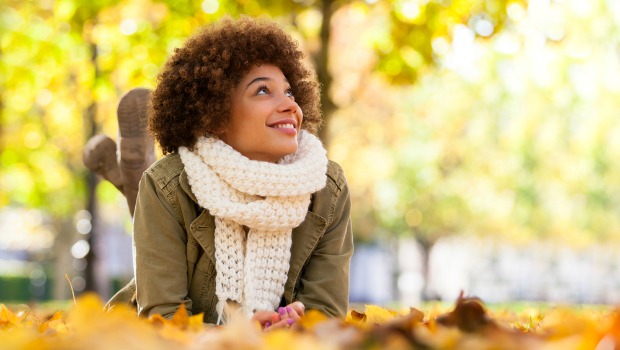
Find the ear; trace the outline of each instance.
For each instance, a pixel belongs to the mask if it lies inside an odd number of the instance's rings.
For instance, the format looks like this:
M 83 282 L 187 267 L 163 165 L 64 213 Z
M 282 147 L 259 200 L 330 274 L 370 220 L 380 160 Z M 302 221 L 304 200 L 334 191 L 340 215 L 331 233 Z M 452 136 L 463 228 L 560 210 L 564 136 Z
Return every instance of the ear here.
M 228 123 L 229 125 L 230 118 L 226 118 L 226 120 L 222 124 L 224 125 L 215 126 L 210 130 L 206 130 L 206 135 L 203 135 L 208 137 L 210 136 L 215 137 L 221 139 L 225 136 L 229 127 Z
M 221 138 L 221 136 L 225 135 L 227 130 L 226 128 L 221 128 L 214 131 L 210 132 L 209 131 L 209 135 L 215 136 L 216 137 Z
M 213 131 L 207 132 L 206 136 L 209 137 L 213 137 L 221 140 L 225 140 L 226 138 L 227 128 L 218 128 L 218 129 Z

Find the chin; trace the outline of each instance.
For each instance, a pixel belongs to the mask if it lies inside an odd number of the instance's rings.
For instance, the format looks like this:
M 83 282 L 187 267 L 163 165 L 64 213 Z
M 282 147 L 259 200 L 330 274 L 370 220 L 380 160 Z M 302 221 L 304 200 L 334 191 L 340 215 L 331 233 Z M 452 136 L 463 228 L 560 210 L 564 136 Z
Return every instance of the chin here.
M 285 150 L 281 153 L 281 157 L 279 158 L 282 158 L 286 156 L 291 155 L 297 152 L 298 148 L 296 144 L 295 147 L 289 147 L 285 148 Z

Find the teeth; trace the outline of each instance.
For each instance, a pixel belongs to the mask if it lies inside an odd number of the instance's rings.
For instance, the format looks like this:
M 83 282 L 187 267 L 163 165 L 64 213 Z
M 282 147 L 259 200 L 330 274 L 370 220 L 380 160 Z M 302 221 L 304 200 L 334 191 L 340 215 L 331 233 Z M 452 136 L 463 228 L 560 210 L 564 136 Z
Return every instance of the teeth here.
M 292 124 L 278 124 L 273 126 L 275 128 L 290 128 L 290 129 L 294 128 L 294 125 Z

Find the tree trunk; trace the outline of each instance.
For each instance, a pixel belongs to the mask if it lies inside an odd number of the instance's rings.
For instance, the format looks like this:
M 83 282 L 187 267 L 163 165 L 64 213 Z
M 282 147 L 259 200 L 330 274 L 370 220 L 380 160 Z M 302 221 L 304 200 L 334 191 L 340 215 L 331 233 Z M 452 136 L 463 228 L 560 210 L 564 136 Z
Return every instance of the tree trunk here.
M 323 16 L 320 33 L 320 47 L 314 58 L 316 64 L 317 76 L 318 80 L 321 85 L 321 101 L 324 120 L 323 125 L 318 134 L 319 138 L 323 141 L 324 145 L 327 147 L 329 143 L 329 122 L 332 115 L 336 108 L 334 103 L 330 96 L 330 90 L 332 79 L 329 69 L 329 48 L 331 32 L 331 24 L 332 16 L 335 11 L 334 7 L 333 0 L 323 0 L 321 4 L 321 9 Z
M 2 139 L 3 131 L 3 119 L 1 115 L 0 116 L 0 139 Z M 0 111 L 4 111 L 3 94 L 0 94 Z M 2 141 L 1 143 L 0 141 L 0 154 L 2 154 L 4 150 Z M 0 46 L 0 58 L 2 55 L 2 50 Z
M 422 257 L 422 276 L 423 280 L 422 297 L 422 301 L 435 300 L 436 296 L 431 292 L 429 287 L 430 275 L 430 253 L 435 243 L 435 240 L 430 240 L 422 235 L 416 235 L 415 236 L 416 240 L 422 249 L 421 251 Z
M 57 300 L 65 300 L 71 297 L 70 287 L 65 277 L 65 273 L 70 277 L 74 277 L 69 272 L 72 265 L 72 257 L 70 253 L 73 242 L 75 227 L 70 218 L 65 218 L 57 219 L 54 220 L 54 226 L 57 236 L 55 237 L 52 249 L 52 262 L 53 270 L 51 275 L 52 283 L 52 297 Z
M 86 177 L 87 190 L 86 197 L 86 210 L 91 214 L 91 230 L 87 237 L 90 248 L 87 255 L 85 256 L 86 266 L 84 273 L 85 287 L 84 291 L 99 291 L 95 274 L 95 270 L 97 261 L 97 256 L 95 250 L 95 246 L 97 242 L 97 223 L 98 219 L 96 197 L 96 189 L 98 182 L 96 174 L 88 170 Z M 85 142 L 97 133 L 96 117 L 97 105 L 93 95 L 91 106 L 88 107 L 84 120 L 85 138 Z M 90 43 L 92 55 L 91 58 L 91 63 L 95 68 L 95 74 L 94 81 L 98 80 L 100 73 L 96 61 L 98 53 L 96 44 Z
M 4 138 L 3 137 L 3 124 L 2 119 L 3 119 L 0 115 L 0 139 Z M 2 111 L 4 110 L 4 106 L 2 96 L 2 94 L 0 94 L 0 111 Z M 4 143 L 0 142 L 0 154 L 2 154 L 4 150 L 3 144 Z M 0 54 L 1 56 L 1 52 L 0 50 Z

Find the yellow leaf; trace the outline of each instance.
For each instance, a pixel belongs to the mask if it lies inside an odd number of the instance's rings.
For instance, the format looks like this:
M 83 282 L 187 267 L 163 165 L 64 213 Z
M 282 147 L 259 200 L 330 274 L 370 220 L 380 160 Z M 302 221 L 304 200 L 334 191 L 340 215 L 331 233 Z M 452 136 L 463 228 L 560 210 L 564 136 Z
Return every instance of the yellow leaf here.
M 76 311 L 87 314 L 91 317 L 95 314 L 104 314 L 104 305 L 100 298 L 97 294 L 93 293 L 86 293 L 81 296 L 77 299 L 76 306 L 73 311 Z
M 17 324 L 18 324 L 19 320 L 18 316 L 10 310 L 3 304 L 0 304 L 0 327 L 4 327 L 13 326 Z
M 190 344 L 190 339 L 189 334 L 175 325 L 171 322 L 166 324 L 160 329 L 159 329 L 158 333 L 161 337 L 165 339 L 174 341 L 183 344 Z
M 48 320 L 40 324 L 37 328 L 38 332 L 41 333 L 45 333 L 50 327 L 53 329 L 57 330 L 62 328 L 57 325 L 62 322 L 63 311 L 59 311 L 55 313 L 48 319 Z M 66 331 L 66 326 L 62 327 L 63 331 Z M 64 326 L 64 322 L 63 325 Z
M 395 317 L 394 313 L 388 310 L 375 305 L 365 305 L 366 322 L 370 324 L 379 324 L 387 322 L 391 320 Z
M 288 349 L 305 350 L 317 350 L 330 348 L 320 342 L 319 339 L 310 337 L 308 334 L 298 333 L 293 332 L 288 329 L 279 329 L 277 330 L 271 331 L 264 334 L 264 344 L 259 348 L 274 350 L 282 349 L 284 350 Z
M 266 348 L 271 349 L 281 349 L 290 348 L 292 344 L 295 344 L 295 340 L 291 332 L 282 329 L 278 329 L 265 334 L 265 342 Z
M 62 319 L 63 313 L 62 311 L 59 311 L 55 313 L 48 319 L 48 322 L 60 320 Z
M 299 320 L 299 324 L 305 329 L 312 329 L 318 324 L 326 321 L 329 319 L 326 315 L 321 312 L 317 310 L 311 309 Z
M 203 321 L 204 319 L 204 315 L 205 314 L 202 313 L 195 315 L 189 317 L 188 325 L 188 329 L 196 332 L 200 331 L 204 329 L 204 325 Z
M 354 310 L 350 310 L 344 322 L 355 325 L 360 326 L 366 323 L 366 316 L 364 313 L 360 313 Z

